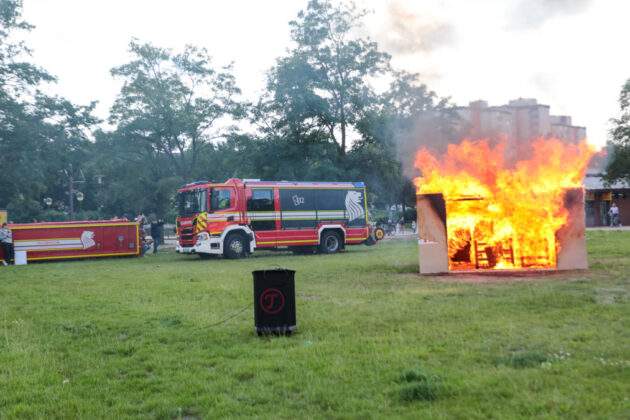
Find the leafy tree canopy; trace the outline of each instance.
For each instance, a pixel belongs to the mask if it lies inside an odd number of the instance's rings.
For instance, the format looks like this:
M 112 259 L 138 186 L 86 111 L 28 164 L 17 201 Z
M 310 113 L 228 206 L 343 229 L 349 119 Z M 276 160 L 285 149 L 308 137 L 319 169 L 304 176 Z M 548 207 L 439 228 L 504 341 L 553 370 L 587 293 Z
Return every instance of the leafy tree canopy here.
M 43 94 L 40 89 L 42 84 L 56 81 L 52 75 L 28 62 L 30 51 L 24 44 L 11 42 L 11 33 L 30 30 L 32 26 L 21 20 L 22 0 L 2 0 L 0 4 L 0 180 L 0 205 L 14 210 L 10 217 L 16 221 L 29 220 L 37 215 L 41 209 L 40 199 L 59 184 L 61 176 L 60 170 L 75 158 L 81 161 L 83 148 L 92 125 L 97 121 L 91 114 L 94 104 L 87 106 L 76 106 L 64 99 Z
M 628 79 L 622 87 L 619 98 L 620 109 L 620 113 L 618 117 L 612 119 L 611 140 L 613 148 L 613 157 L 607 168 L 606 178 L 610 183 L 620 180 L 624 180 L 630 183 L 630 79 Z
M 110 123 L 116 125 L 116 131 L 121 138 L 144 152 L 146 159 L 159 160 L 162 155 L 169 160 L 176 174 L 188 182 L 196 169 L 199 152 L 210 145 L 212 140 L 226 136 L 225 124 L 218 124 L 223 117 L 238 116 L 242 113 L 242 107 L 234 98 L 240 93 L 229 66 L 217 71 L 211 65 L 211 59 L 206 50 L 188 45 L 183 52 L 177 53 L 148 44 L 141 44 L 134 40 L 130 44 L 130 50 L 135 57 L 133 61 L 112 69 L 111 74 L 124 80 L 124 84 L 111 110 Z
M 321 131 L 337 146 L 340 156 L 347 152 L 349 129 L 355 125 L 369 105 L 369 98 L 374 97 L 368 78 L 385 73 L 389 68 L 390 56 L 378 50 L 377 43 L 352 36 L 352 30 L 357 27 L 366 12 L 346 3 L 334 6 L 328 1 L 310 0 L 306 10 L 299 13 L 296 20 L 290 22 L 292 40 L 296 44 L 287 56 L 278 59 L 275 67 L 269 72 L 268 89 L 272 96 L 274 106 L 269 108 L 278 114 L 277 124 L 295 132 Z

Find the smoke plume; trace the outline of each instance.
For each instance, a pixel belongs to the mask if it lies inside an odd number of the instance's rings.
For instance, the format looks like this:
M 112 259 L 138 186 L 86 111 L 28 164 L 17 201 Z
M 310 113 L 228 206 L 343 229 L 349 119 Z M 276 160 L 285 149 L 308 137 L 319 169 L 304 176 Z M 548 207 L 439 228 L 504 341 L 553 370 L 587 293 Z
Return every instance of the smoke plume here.
M 510 17 L 510 26 L 517 29 L 534 29 L 539 27 L 548 21 L 556 18 L 569 16 L 581 13 L 588 9 L 593 0 L 519 0 Z
M 428 17 L 422 17 L 415 14 L 406 9 L 403 5 L 397 2 L 393 2 L 388 5 L 388 21 L 386 33 L 378 38 L 381 39 L 386 50 L 392 53 L 404 55 L 418 53 L 427 53 L 453 43 L 455 39 L 455 29 L 450 23 L 440 22 Z

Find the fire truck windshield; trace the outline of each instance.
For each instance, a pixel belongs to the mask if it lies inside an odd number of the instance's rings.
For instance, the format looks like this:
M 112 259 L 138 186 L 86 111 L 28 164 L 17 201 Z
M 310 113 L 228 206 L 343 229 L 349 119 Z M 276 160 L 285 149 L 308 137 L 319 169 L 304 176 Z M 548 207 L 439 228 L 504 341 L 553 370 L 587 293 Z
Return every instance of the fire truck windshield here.
M 207 189 L 197 189 L 195 190 L 190 190 L 179 192 L 177 197 L 178 217 L 190 217 L 207 211 Z

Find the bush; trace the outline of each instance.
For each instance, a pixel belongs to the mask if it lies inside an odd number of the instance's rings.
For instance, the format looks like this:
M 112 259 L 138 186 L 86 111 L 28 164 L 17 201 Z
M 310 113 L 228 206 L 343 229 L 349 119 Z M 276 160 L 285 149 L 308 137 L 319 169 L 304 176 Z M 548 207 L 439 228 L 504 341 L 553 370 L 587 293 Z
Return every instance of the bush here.
M 437 376 L 429 374 L 422 369 L 413 369 L 402 374 L 398 382 L 402 384 L 399 389 L 399 395 L 401 400 L 409 402 L 418 401 L 432 401 L 436 399 L 442 394 L 444 389 L 440 380 Z
M 528 351 L 513 354 L 507 357 L 499 357 L 494 360 L 495 364 L 500 364 L 512 367 L 517 369 L 535 366 L 540 366 L 542 363 L 547 361 L 547 357 L 544 354 L 537 351 Z
M 8 220 L 17 223 L 31 223 L 35 219 L 39 220 L 42 214 L 41 206 L 38 202 L 31 199 L 18 198 L 16 200 L 9 202 L 7 206 Z
M 75 220 L 98 220 L 99 216 L 99 212 L 94 210 L 84 210 L 74 215 L 75 216 Z
M 68 214 L 65 212 L 60 211 L 52 209 L 46 209 L 42 214 L 41 222 L 51 222 L 68 221 Z
M 409 222 L 414 221 L 417 219 L 417 212 L 415 208 L 406 208 L 404 214 L 404 216 L 405 222 Z

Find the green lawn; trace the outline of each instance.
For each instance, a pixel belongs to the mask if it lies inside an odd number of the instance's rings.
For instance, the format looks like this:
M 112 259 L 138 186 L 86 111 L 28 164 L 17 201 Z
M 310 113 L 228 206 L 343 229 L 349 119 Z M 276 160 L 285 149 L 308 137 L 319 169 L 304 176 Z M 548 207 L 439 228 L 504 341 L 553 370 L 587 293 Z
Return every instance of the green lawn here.
M 355 246 L 338 255 L 293 256 L 284 252 L 259 254 L 241 261 L 207 260 L 167 253 L 141 258 L 46 263 L 0 269 L 0 418 L 258 418 L 281 419 L 314 418 L 602 418 L 630 418 L 630 232 L 597 231 L 588 233 L 589 271 L 545 275 L 533 281 L 527 277 L 494 277 L 485 283 L 470 283 L 464 276 L 419 278 L 415 240 L 388 240 L 373 247 Z M 254 331 L 252 270 L 280 267 L 296 269 L 297 331 L 292 337 L 258 337 Z

